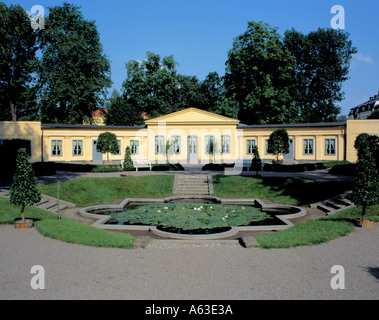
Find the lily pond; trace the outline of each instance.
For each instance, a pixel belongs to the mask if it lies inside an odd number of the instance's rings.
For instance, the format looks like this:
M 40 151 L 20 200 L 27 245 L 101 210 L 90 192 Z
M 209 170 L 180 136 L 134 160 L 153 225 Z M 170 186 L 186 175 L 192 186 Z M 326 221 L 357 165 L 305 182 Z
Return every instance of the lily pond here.
M 143 205 L 130 208 L 120 212 L 112 212 L 108 213 L 111 217 L 110 224 L 147 225 L 153 225 L 168 228 L 174 228 L 184 230 L 193 230 L 206 229 L 225 228 L 233 226 L 245 226 L 264 221 L 266 222 L 274 217 L 253 206 L 210 204 L 164 203 L 165 204 Z

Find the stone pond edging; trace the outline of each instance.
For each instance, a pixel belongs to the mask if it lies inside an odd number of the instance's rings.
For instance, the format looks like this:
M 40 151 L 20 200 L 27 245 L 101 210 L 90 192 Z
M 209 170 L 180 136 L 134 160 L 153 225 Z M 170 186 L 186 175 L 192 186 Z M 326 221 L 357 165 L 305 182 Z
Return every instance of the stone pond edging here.
M 225 238 L 236 234 L 240 231 L 269 231 L 286 229 L 294 225 L 289 219 L 305 216 L 307 213 L 305 208 L 295 206 L 275 204 L 266 204 L 260 199 L 239 199 L 219 198 L 212 196 L 201 196 L 191 195 L 189 196 L 174 196 L 163 198 L 126 198 L 119 204 L 97 205 L 80 209 L 79 213 L 81 216 L 99 219 L 91 225 L 105 230 L 124 231 L 131 231 L 136 230 L 145 231 L 149 231 L 156 235 L 166 238 L 187 240 L 185 239 L 211 240 Z M 157 229 L 156 226 L 142 225 L 122 225 L 106 224 L 112 217 L 109 215 L 99 214 L 99 212 L 124 210 L 126 206 L 130 204 L 137 205 L 167 203 L 174 201 L 185 201 L 187 200 L 202 201 L 200 200 L 212 201 L 218 204 L 251 205 L 256 205 L 266 212 L 273 212 L 284 213 L 288 212 L 288 214 L 279 214 L 275 216 L 285 224 L 283 225 L 242 226 L 233 227 L 229 230 L 225 232 L 214 234 L 199 235 L 177 234 L 162 231 Z

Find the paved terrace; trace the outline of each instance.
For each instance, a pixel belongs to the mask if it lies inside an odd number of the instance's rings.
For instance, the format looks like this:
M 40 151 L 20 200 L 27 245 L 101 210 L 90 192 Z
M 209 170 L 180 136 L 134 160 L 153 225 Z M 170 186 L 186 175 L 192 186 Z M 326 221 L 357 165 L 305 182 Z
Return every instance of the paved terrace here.
M 183 171 L 154 171 L 144 170 L 128 172 L 119 172 L 99 173 L 81 172 L 57 171 L 56 175 L 38 177 L 38 182 L 55 182 L 59 180 L 62 182 L 72 180 L 81 177 L 122 177 L 128 175 L 134 176 L 147 175 L 172 174 L 181 175 L 204 175 L 227 174 L 238 174 L 238 171 L 233 172 L 233 168 L 228 168 L 228 171 L 201 171 L 202 165 L 182 165 L 186 169 Z M 293 177 L 295 176 L 314 180 L 322 182 L 323 181 L 353 181 L 355 177 L 329 174 L 327 169 L 302 172 L 274 172 L 264 171 L 260 173 L 262 177 Z M 0 187 L 4 187 L 11 186 L 12 180 L 10 179 L 0 179 Z M 250 176 L 255 175 L 255 172 L 242 171 L 242 176 Z

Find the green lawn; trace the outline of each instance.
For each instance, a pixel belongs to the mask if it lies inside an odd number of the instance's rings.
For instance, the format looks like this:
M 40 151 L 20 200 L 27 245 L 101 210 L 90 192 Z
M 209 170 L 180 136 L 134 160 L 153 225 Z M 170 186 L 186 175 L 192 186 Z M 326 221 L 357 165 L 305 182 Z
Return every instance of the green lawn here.
M 341 194 L 352 189 L 352 184 L 343 182 L 318 182 L 313 180 L 305 179 L 298 177 L 266 177 L 262 178 L 238 176 L 218 175 L 213 175 L 213 181 L 214 193 L 216 197 L 235 198 L 254 198 L 269 199 L 276 203 L 291 205 L 305 205 L 327 199 L 333 196 Z
M 157 198 L 171 196 L 174 179 L 174 175 L 150 175 L 146 176 L 125 177 L 117 178 L 80 178 L 66 182 L 61 183 L 60 192 L 60 199 L 73 203 L 80 207 L 95 205 L 106 204 L 119 199 L 124 199 L 129 197 L 134 198 Z M 57 196 L 57 183 L 48 183 L 46 184 L 38 184 L 38 188 L 42 193 L 53 197 Z
M 316 219 L 309 220 L 298 224 L 288 229 L 277 232 L 268 233 L 257 236 L 256 239 L 261 248 L 286 248 L 300 246 L 307 246 L 320 244 L 334 239 L 339 237 L 348 235 L 355 228 L 353 220 L 361 217 L 361 208 L 354 207 L 353 207 L 340 211 L 332 215 Z M 375 222 L 379 222 L 379 204 L 368 209 L 367 213 L 365 218 L 373 220 Z
M 103 230 L 81 223 L 75 220 L 63 217 L 61 220 L 57 220 L 58 215 L 35 207 L 27 207 L 25 211 L 25 217 L 28 218 L 34 219 L 35 228 L 44 236 L 60 240 L 65 242 L 97 247 L 128 248 L 132 248 L 133 244 L 134 238 L 128 234 L 116 233 Z M 20 210 L 17 208 L 11 205 L 8 199 L 0 197 L 0 224 L 13 224 L 15 218 L 20 218 Z

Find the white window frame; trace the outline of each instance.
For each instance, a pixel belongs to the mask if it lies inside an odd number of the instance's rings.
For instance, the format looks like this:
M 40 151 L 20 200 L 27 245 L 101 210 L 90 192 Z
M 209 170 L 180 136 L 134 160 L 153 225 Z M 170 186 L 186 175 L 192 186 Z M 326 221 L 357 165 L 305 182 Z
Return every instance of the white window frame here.
M 303 155 L 313 155 L 314 153 L 314 139 L 312 138 L 306 138 L 304 139 L 303 140 Z
M 163 154 L 164 154 L 165 146 L 165 139 L 163 135 L 156 135 L 155 138 L 154 151 L 156 155 Z
M 177 135 L 175 135 L 171 137 L 171 141 L 172 153 L 175 154 L 181 154 L 181 136 Z
M 221 135 L 221 154 L 231 154 L 231 136 L 229 135 Z
M 246 154 L 250 155 L 253 154 L 253 147 L 254 147 L 258 146 L 256 144 L 256 139 L 247 139 L 246 142 Z
M 337 151 L 337 143 L 336 138 L 325 138 L 324 141 L 325 155 L 336 155 Z M 332 152 L 332 141 L 334 141 L 334 152 Z
M 133 139 L 135 140 L 130 140 L 130 149 L 131 155 L 139 155 L 139 140 Z
M 59 157 L 63 155 L 63 141 L 60 139 L 55 139 L 51 140 L 51 156 L 55 157 Z
M 81 139 L 75 139 L 73 140 L 72 141 L 72 155 L 75 156 L 83 156 L 83 140 Z

